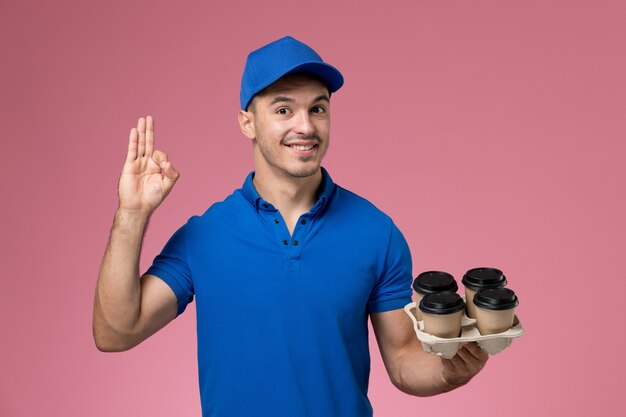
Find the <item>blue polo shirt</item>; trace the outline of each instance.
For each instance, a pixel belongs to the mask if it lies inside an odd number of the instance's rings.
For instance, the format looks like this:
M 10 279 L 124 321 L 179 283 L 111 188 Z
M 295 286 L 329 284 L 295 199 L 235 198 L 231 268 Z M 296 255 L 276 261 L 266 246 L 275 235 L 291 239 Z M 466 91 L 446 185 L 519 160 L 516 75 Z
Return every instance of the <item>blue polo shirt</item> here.
M 242 187 L 221 202 L 214 204 L 201 216 L 194 216 L 173 235 L 146 273 L 157 276 L 170 286 L 178 299 L 178 315 L 195 296 L 196 304 L 200 394 L 204 417 L 230 417 L 261 416 L 284 417 L 372 417 L 372 408 L 367 396 L 370 362 L 368 343 L 368 314 L 402 308 L 411 301 L 412 264 L 410 252 L 404 237 L 389 217 L 366 200 L 334 183 L 326 170 L 322 168 L 323 179 L 315 205 L 300 217 L 291 237 L 282 216 L 271 203 L 262 199 L 253 186 L 254 171 L 248 175 Z

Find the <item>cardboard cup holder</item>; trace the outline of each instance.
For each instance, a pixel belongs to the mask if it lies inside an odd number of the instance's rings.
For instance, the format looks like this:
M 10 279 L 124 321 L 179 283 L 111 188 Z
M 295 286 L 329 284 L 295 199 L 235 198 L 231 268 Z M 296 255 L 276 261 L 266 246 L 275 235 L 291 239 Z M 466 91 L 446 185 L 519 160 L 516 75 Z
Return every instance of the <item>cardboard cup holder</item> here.
M 426 352 L 440 356 L 449 359 L 453 357 L 459 349 L 463 343 L 472 342 L 477 342 L 478 345 L 491 355 L 498 353 L 511 345 L 513 339 L 522 336 L 524 333 L 521 323 L 516 315 L 514 319 L 513 327 L 506 331 L 501 333 L 486 335 L 481 335 L 475 324 L 476 320 L 468 317 L 464 312 L 462 319 L 461 336 L 454 338 L 441 338 L 427 333 L 423 331 L 424 327 L 423 320 L 418 320 L 415 315 L 415 312 L 418 307 L 415 302 L 405 305 L 404 310 L 413 322 L 416 334 Z

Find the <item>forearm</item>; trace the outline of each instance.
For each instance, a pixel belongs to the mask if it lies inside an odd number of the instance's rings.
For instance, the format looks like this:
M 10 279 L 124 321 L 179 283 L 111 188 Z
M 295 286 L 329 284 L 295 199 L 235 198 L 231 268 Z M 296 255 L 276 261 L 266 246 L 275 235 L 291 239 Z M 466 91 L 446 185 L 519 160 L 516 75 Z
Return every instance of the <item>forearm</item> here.
M 140 316 L 141 298 L 141 290 L 139 276 L 139 263 L 142 241 L 149 219 L 148 215 L 117 210 L 115 216 L 109 240 L 100 268 L 94 303 L 93 329 L 95 341 L 99 348 L 115 350 L 123 350 L 127 343 L 126 339 L 131 338 Z

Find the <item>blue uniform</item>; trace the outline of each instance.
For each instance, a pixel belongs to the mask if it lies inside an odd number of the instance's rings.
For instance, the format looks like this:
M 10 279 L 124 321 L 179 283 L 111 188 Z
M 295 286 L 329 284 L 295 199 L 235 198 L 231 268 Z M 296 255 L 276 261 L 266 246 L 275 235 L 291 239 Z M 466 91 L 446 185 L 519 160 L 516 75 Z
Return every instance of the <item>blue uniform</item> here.
M 230 417 L 261 416 L 284 417 L 364 417 L 372 415 L 372 408 L 367 396 L 370 362 L 368 343 L 368 313 L 399 309 L 411 301 L 412 264 L 409 249 L 403 236 L 389 217 L 366 200 L 335 184 L 322 167 L 323 179 L 316 204 L 299 219 L 291 237 L 280 213 L 257 193 L 252 182 L 254 172 L 249 174 L 242 187 L 221 202 L 214 204 L 201 216 L 194 216 L 173 235 L 147 272 L 160 278 L 172 288 L 178 300 L 178 315 L 195 296 L 196 301 L 200 393 L 204 417 Z

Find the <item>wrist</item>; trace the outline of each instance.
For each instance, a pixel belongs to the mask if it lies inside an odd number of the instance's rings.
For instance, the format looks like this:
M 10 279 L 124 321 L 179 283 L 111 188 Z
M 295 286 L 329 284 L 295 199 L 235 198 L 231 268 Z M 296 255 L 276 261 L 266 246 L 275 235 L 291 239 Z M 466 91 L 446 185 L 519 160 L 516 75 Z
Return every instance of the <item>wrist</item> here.
M 114 225 L 133 229 L 137 228 L 144 229 L 147 225 L 149 221 L 150 217 L 152 213 L 147 211 L 139 210 L 131 210 L 118 207 L 115 214 L 114 221 Z

